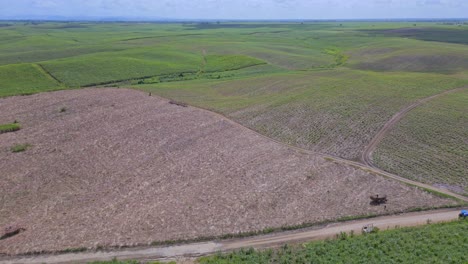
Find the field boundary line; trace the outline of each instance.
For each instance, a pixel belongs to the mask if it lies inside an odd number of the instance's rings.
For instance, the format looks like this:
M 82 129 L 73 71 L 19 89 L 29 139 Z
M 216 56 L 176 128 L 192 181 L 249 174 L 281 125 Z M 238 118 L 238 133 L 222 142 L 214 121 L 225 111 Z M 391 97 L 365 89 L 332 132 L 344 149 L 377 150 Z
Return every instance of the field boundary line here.
M 36 63 L 38 64 L 34 64 L 40 71 L 50 78 L 54 80 L 61 86 L 65 86 L 65 84 L 60 80 L 53 75 L 46 69 L 43 66 L 43 65 Z
M 366 147 L 364 151 L 361 156 L 361 161 L 366 165 L 373 168 L 378 169 L 374 164 L 372 159 L 372 155 L 375 150 L 385 137 L 404 117 L 406 117 L 409 112 L 418 107 L 432 100 L 442 96 L 468 88 L 468 87 L 461 87 L 459 88 L 451 89 L 438 94 L 433 95 L 419 100 L 410 105 L 407 106 L 392 116 L 372 139 Z

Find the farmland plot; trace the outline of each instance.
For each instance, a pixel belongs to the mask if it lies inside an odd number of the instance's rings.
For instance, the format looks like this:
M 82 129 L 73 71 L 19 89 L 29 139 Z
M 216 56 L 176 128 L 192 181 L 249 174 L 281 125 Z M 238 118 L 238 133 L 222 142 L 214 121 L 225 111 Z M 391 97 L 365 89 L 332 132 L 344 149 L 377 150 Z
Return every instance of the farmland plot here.
M 164 83 L 137 87 L 171 98 L 189 103 L 222 113 L 261 133 L 282 141 L 316 151 L 335 155 L 349 159 L 357 160 L 367 144 L 388 119 L 402 108 L 418 99 L 439 93 L 445 90 L 461 86 L 467 82 L 437 74 L 397 73 L 378 73 L 341 69 L 337 70 L 290 74 L 279 74 L 262 77 L 249 78 L 241 80 L 217 81 L 200 80 L 180 83 Z
M 397 212 L 414 208 L 453 205 L 454 201 L 434 196 L 421 190 L 348 166 L 328 161 L 318 156 L 294 150 L 265 138 L 223 118 L 203 110 L 178 106 L 139 91 L 101 88 L 45 93 L 24 97 L 12 97 L 0 100 L 0 124 L 16 118 L 21 124 L 22 130 L 0 135 L 0 170 L 3 174 L 0 189 L 0 226 L 18 224 L 26 229 L 19 235 L 0 241 L 0 253 L 19 253 L 113 246 L 149 245 L 154 242 L 190 239 L 234 233 L 256 231 L 268 228 L 319 222 L 350 216 Z M 386 193 L 389 198 L 386 208 L 369 205 L 369 194 Z M 9 148 L 18 144 L 29 146 L 21 152 L 13 153 Z
M 417 72 L 429 72 L 451 74 L 468 70 L 468 46 L 466 45 L 431 42 L 426 42 L 415 40 L 390 38 L 368 43 L 356 49 L 351 49 L 348 53 L 350 56 L 349 66 L 355 68 L 363 70 L 384 71 Z
M 45 72 L 40 66 L 32 64 L 13 64 L 15 65 L 0 66 L 0 97 L 16 95 L 22 95 L 36 93 L 42 91 L 47 91 L 63 89 L 64 87 Z
M 421 182 L 425 182 L 463 194 L 468 194 L 468 180 L 467 176 L 468 164 L 468 90 L 464 90 L 443 96 L 427 103 L 410 112 L 390 133 L 382 142 L 375 152 L 374 156 L 375 164 L 386 170 Z

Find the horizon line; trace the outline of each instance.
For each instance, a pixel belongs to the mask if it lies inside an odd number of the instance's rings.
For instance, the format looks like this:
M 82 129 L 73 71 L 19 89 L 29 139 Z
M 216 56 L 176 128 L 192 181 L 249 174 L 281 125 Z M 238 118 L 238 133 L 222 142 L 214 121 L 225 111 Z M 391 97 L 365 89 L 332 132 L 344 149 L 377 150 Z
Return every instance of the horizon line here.
M 332 22 L 339 21 L 369 22 L 378 21 L 400 21 L 398 22 L 411 21 L 429 22 L 433 21 L 468 20 L 468 17 L 462 18 L 464 17 L 424 18 L 418 17 L 396 18 L 316 18 L 276 18 L 272 19 L 254 18 L 249 19 L 235 18 L 218 19 L 214 18 L 151 18 L 149 17 L 145 18 L 110 16 L 92 16 L 88 17 L 84 16 L 69 17 L 63 16 L 44 16 L 30 17 L 30 18 L 18 16 L 19 17 L 1 18 L 0 16 L 0 21 L 16 21 L 20 22 L 24 21 L 65 22 L 256 22 L 260 21 L 271 22 L 286 22 L 284 21 L 305 22 L 328 21 Z

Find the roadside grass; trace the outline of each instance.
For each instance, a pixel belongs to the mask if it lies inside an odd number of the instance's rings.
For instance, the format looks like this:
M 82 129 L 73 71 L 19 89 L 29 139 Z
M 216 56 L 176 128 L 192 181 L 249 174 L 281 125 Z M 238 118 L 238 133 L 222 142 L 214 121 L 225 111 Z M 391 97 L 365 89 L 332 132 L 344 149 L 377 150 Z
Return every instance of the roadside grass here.
M 464 263 L 468 261 L 466 253 L 468 222 L 464 221 L 456 221 L 448 223 L 432 224 L 421 227 L 413 227 L 382 231 L 356 237 L 352 234 L 337 234 L 337 239 L 317 242 L 305 243 L 301 245 L 284 246 L 278 249 L 261 250 L 245 249 L 231 253 L 219 254 L 212 256 L 203 257 L 198 260 L 200 264 L 221 263 Z
M 208 237 L 200 237 L 195 239 L 185 240 L 156 241 L 152 242 L 150 246 L 163 246 L 202 242 L 214 240 L 222 240 L 240 238 L 244 238 L 262 235 L 266 235 L 281 232 L 292 231 L 309 228 L 318 227 L 324 226 L 331 223 L 335 223 L 346 222 L 355 220 L 370 219 L 382 216 L 390 215 L 394 215 L 396 213 L 389 213 L 387 214 L 375 214 L 353 215 L 341 217 L 333 220 L 327 220 L 320 222 L 306 222 L 296 225 L 276 227 L 268 227 L 262 230 L 246 232 L 226 234 L 220 236 Z M 438 207 L 429 207 L 425 208 L 419 207 L 412 208 L 404 211 L 398 212 L 400 213 L 419 212 L 424 211 L 441 209 L 448 208 L 459 208 L 462 203 L 457 204 Z
M 16 153 L 23 152 L 25 151 L 33 145 L 29 144 L 25 143 L 27 144 L 16 144 L 10 148 L 11 152 Z
M 419 99 L 467 84 L 467 80 L 461 80 L 440 74 L 402 73 L 384 73 L 352 70 L 343 68 L 341 69 L 283 74 L 283 73 L 266 75 L 262 77 L 251 77 L 227 80 L 196 80 L 173 83 L 161 83 L 145 85 L 137 85 L 133 87 L 179 101 L 221 113 L 263 134 L 289 144 L 350 159 L 357 160 L 366 145 L 389 118 L 401 109 Z
M 413 110 L 391 131 L 374 152 L 373 158 L 376 165 L 385 170 L 417 181 L 435 185 L 464 195 L 468 195 L 468 180 L 466 176 L 468 165 L 468 148 L 466 142 L 468 135 L 467 127 L 468 123 L 468 89 L 464 89 L 433 100 Z
M 59 90 L 66 88 L 51 77 L 46 74 L 39 66 L 31 64 L 15 64 L 13 65 L 0 66 L 0 97 L 12 96 L 15 95 L 24 95 L 47 91 Z
M 17 131 L 21 129 L 21 125 L 18 123 L 13 123 L 9 124 L 0 124 L 0 134 L 5 133 Z

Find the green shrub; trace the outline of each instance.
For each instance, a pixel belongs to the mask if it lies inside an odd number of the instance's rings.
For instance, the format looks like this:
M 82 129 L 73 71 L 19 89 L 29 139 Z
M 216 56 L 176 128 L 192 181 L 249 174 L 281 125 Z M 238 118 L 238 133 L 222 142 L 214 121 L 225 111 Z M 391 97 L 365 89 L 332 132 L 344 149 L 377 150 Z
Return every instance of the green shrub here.
M 27 144 L 17 144 L 12 147 L 11 146 L 11 151 L 14 153 L 23 152 L 25 151 L 33 145 Z
M 15 123 L 0 125 L 0 134 L 4 133 L 17 131 L 21 129 L 21 128 L 20 124 L 19 124 L 15 122 Z

